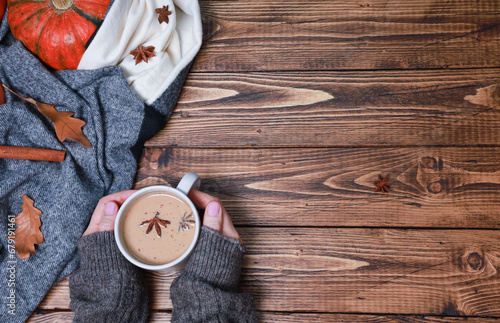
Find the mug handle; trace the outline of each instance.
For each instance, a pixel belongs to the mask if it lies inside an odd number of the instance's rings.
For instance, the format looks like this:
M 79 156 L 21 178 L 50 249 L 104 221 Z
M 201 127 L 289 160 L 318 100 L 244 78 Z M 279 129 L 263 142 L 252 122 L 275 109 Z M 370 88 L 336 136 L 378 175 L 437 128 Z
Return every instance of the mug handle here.
M 196 174 L 192 172 L 187 172 L 183 177 L 176 188 L 176 189 L 180 191 L 186 195 L 188 195 L 188 192 L 192 189 L 199 189 L 201 181 L 199 176 Z

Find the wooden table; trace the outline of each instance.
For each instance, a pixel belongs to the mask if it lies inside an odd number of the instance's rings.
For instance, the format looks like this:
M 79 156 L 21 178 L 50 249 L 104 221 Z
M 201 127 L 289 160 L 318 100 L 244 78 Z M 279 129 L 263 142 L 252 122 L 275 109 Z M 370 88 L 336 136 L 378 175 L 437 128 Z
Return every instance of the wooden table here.
M 172 118 L 164 130 L 147 143 L 137 174 L 137 188 L 158 183 L 175 186 L 184 173 L 191 170 L 203 177 L 202 189 L 222 199 L 247 246 L 241 289 L 254 295 L 261 322 L 494 322 L 500 318 L 500 80 L 500 2 L 496 0 L 433 1 L 409 0 L 333 1 L 251 0 L 229 1 L 201 1 L 204 26 L 204 45 L 194 64 Z M 49 292 L 29 322 L 70 322 L 68 278 Z M 169 287 L 174 275 L 149 274 L 152 322 L 170 321 Z M 388 177 L 392 183 L 390 193 L 373 192 L 379 175 Z

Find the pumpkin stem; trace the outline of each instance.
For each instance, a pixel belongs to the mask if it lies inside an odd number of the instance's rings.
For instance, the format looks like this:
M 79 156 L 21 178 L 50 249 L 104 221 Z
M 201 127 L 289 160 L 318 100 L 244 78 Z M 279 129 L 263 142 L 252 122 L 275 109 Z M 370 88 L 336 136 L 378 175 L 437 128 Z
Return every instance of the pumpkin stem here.
M 53 7 L 57 10 L 67 10 L 73 6 L 74 2 L 74 0 L 50 0 L 51 3 Z

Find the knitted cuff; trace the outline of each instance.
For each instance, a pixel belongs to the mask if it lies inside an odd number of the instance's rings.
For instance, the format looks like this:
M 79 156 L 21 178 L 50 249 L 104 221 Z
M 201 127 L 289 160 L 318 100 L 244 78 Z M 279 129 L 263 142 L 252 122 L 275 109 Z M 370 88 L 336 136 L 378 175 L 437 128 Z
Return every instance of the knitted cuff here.
M 239 241 L 225 236 L 218 232 L 204 226 L 201 230 L 199 241 L 193 253 L 190 257 L 184 269 L 184 274 L 191 275 L 200 280 L 206 281 L 212 285 L 225 290 L 236 290 L 240 278 L 242 262 L 245 250 L 244 246 L 239 243 Z
M 98 232 L 82 237 L 78 243 L 78 249 L 80 257 L 80 268 L 93 274 L 120 270 L 121 272 L 132 271 L 136 270 L 135 266 L 126 260 L 126 259 L 121 253 L 115 241 L 113 230 L 106 232 Z

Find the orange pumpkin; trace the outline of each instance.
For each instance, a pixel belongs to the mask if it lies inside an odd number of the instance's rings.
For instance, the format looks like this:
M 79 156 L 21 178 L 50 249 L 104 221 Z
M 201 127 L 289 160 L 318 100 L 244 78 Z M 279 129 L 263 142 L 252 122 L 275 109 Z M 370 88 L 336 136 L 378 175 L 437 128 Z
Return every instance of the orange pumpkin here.
M 8 0 L 8 23 L 15 38 L 19 40 L 32 52 L 53 69 L 76 69 L 85 51 L 89 41 L 100 25 L 110 3 L 110 0 L 94 0 L 90 1 L 78 0 Z
M 6 7 L 6 1 L 8 0 L 0 0 L 0 20 L 1 22 L 5 13 Z

